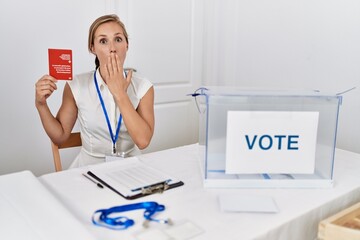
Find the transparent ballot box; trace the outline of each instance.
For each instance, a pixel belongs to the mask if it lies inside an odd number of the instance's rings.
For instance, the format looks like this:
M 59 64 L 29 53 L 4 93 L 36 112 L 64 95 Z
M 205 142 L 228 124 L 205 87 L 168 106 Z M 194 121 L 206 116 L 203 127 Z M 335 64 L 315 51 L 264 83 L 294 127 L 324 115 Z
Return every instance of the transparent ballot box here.
M 342 100 L 341 96 L 334 94 L 325 94 L 318 91 L 302 91 L 284 90 L 280 91 L 266 90 L 248 90 L 225 87 L 204 87 L 199 89 L 193 94 L 200 114 L 199 133 L 199 144 L 204 162 L 204 186 L 220 188 L 322 188 L 333 187 L 333 171 L 339 110 Z

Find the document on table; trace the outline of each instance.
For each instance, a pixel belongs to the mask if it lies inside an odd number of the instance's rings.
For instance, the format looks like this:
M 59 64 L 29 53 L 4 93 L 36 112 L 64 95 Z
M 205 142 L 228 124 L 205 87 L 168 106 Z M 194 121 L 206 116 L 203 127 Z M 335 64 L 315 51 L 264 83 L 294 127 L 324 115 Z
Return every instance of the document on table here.
M 168 189 L 183 185 L 183 182 L 176 179 L 142 162 L 137 157 L 132 157 L 113 162 L 107 167 L 105 164 L 104 167 L 91 169 L 88 174 L 110 189 L 127 199 L 132 199 L 158 192 L 162 192 Z

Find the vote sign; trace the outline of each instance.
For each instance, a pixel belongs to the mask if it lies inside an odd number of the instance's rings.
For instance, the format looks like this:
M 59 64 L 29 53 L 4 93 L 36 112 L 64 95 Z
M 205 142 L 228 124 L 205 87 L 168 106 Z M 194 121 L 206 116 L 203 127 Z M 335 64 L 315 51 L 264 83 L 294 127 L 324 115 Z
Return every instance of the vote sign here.
M 245 174 L 272 173 L 276 174 L 280 173 L 299 174 L 309 174 L 314 173 L 319 112 L 313 112 L 271 111 L 228 111 L 227 117 L 226 156 L 226 174 Z

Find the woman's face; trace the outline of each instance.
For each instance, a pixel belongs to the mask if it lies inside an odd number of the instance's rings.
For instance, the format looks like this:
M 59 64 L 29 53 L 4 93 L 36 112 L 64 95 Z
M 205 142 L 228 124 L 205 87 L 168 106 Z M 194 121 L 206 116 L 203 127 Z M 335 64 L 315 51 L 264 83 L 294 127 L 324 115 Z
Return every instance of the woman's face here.
M 118 55 L 122 66 L 123 65 L 126 57 L 126 53 L 128 48 L 128 44 L 124 35 L 123 30 L 119 24 L 115 22 L 107 22 L 100 25 L 95 32 L 94 37 L 94 43 L 92 47 L 92 51 L 98 58 L 100 62 L 100 65 L 107 64 L 108 58 L 112 52 Z

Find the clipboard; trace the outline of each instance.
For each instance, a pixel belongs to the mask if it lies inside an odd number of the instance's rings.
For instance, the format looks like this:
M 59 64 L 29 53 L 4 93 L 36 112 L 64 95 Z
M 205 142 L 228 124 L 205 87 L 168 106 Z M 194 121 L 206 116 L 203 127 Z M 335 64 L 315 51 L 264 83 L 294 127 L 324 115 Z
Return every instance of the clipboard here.
M 142 162 L 135 157 L 118 160 L 120 161 L 112 162 L 112 166 L 101 169 L 97 168 L 88 171 L 87 174 L 109 189 L 126 199 L 131 200 L 157 193 L 162 193 L 167 190 L 182 186 L 185 183 L 176 179 Z

